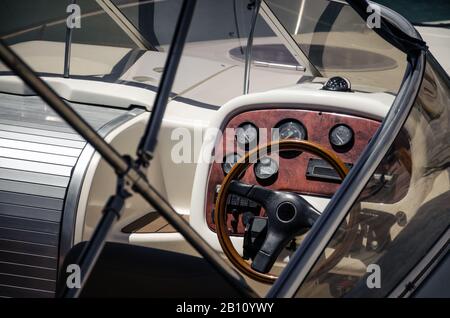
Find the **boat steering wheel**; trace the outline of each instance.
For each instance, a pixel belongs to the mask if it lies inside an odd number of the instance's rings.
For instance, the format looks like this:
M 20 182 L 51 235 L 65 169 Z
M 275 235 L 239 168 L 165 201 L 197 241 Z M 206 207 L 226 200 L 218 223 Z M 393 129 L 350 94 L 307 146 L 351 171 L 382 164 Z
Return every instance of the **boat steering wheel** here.
M 284 247 L 300 232 L 311 227 L 321 214 L 301 196 L 294 192 L 271 190 L 261 186 L 247 184 L 237 180 L 247 169 L 254 162 L 264 155 L 274 152 L 293 151 L 307 152 L 317 156 L 329 163 L 337 172 L 341 180 L 347 175 L 348 169 L 342 161 L 332 152 L 317 144 L 308 141 L 291 139 L 276 141 L 266 145 L 257 147 L 236 163 L 222 182 L 215 206 L 215 217 L 216 231 L 219 241 L 224 253 L 236 268 L 251 278 L 264 283 L 272 283 L 278 278 L 269 272 Z M 251 263 L 245 260 L 235 249 L 230 238 L 227 225 L 227 199 L 229 194 L 235 194 L 249 199 L 259 204 L 265 209 L 267 218 L 267 234 L 260 248 L 256 253 Z M 334 259 L 331 254 L 330 259 Z

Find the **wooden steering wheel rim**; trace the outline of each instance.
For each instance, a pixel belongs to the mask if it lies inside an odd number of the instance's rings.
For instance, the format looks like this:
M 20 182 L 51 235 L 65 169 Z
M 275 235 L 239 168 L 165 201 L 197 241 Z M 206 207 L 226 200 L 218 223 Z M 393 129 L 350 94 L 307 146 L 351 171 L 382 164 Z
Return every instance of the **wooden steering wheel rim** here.
M 257 281 L 268 284 L 272 284 L 278 277 L 269 273 L 261 273 L 251 268 L 251 265 L 245 260 L 241 256 L 234 247 L 228 232 L 226 207 L 227 203 L 228 191 L 231 181 L 235 179 L 239 176 L 253 163 L 260 159 L 259 155 L 264 155 L 269 154 L 274 151 L 298 151 L 307 152 L 317 156 L 328 162 L 337 172 L 341 179 L 344 179 L 348 172 L 348 169 L 339 157 L 332 152 L 317 144 L 304 140 L 285 140 L 275 141 L 266 145 L 259 146 L 249 152 L 235 164 L 222 182 L 215 206 L 215 214 L 214 219 L 216 227 L 216 233 L 223 251 L 234 266 L 244 274 Z

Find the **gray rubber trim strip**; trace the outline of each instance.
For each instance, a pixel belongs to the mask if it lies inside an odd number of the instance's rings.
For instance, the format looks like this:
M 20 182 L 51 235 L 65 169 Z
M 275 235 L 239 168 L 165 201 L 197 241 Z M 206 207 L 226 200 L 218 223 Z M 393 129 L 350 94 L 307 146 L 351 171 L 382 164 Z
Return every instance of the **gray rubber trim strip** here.
M 58 165 L 39 162 L 35 162 L 26 160 L 20 160 L 8 158 L 0 157 L 0 166 L 4 168 L 27 171 L 36 172 L 47 174 L 63 176 L 70 176 L 72 167 Z
M 59 222 L 61 217 L 61 213 L 60 211 L 24 206 L 9 204 L 0 203 L 0 215 L 6 215 L 34 219 L 42 220 L 46 221 Z
M 81 153 L 82 149 L 68 148 L 60 146 L 47 145 L 32 143 L 32 142 L 12 140 L 8 139 L 0 139 L 0 147 L 9 148 L 19 149 L 38 152 L 43 153 L 56 154 L 69 156 L 77 158 Z
M 40 144 L 44 144 L 60 146 L 75 148 L 82 148 L 86 145 L 84 141 L 75 141 L 66 139 L 62 139 L 50 137 L 46 137 L 40 136 L 21 133 L 6 131 L 0 131 L 0 138 L 25 141 L 38 143 Z
M 5 191 L 14 192 L 33 195 L 54 198 L 63 199 L 65 195 L 65 188 L 37 184 L 31 183 L 20 182 L 2 179 L 0 179 L 0 191 Z
M 0 157 L 6 158 L 19 159 L 30 161 L 37 162 L 47 163 L 60 165 L 67 166 L 71 167 L 75 165 L 77 159 L 74 157 L 63 156 L 54 154 L 48 154 L 40 152 L 34 152 L 26 150 L 7 148 L 0 147 Z
M 42 268 L 32 267 L 18 264 L 10 263 L 0 263 L 0 271 L 3 272 L 12 274 L 17 275 L 23 275 L 27 276 L 47 279 L 56 280 L 57 276 L 55 270 Z
M 18 202 L 25 206 L 37 207 L 44 208 L 61 211 L 63 206 L 63 199 L 52 198 L 48 197 L 42 196 L 31 195 L 23 193 L 18 193 L 6 191 L 0 191 L 0 202 L 14 204 Z
M 31 288 L 44 288 L 47 290 L 55 291 L 55 281 L 46 279 L 29 277 L 9 274 L 4 274 L 0 272 L 0 280 L 5 284 L 22 287 Z
M 43 129 L 32 128 L 28 127 L 9 124 L 4 124 L 0 122 L 0 130 L 20 133 L 24 133 L 32 135 L 48 137 L 78 141 L 84 141 L 82 137 L 74 133 L 62 132 L 51 131 Z
M 0 215 L 0 222 L 1 228 L 18 229 L 37 232 L 40 233 L 59 235 L 59 223 L 55 222 L 49 222 L 41 220 L 37 220 L 25 218 Z
M 22 239 L 25 235 L 27 240 L 37 243 L 42 244 L 48 245 L 57 246 L 58 242 L 59 233 L 56 234 L 37 232 L 19 229 L 13 229 L 4 227 L 0 227 L 0 238 L 13 240 L 17 240 Z M 40 254 L 39 257 L 43 257 Z M 33 254 L 36 255 L 38 254 Z
M 11 169 L 0 168 L 0 174 L 2 179 L 19 181 L 24 182 L 40 184 L 53 186 L 60 187 L 66 187 L 68 184 L 70 179 L 69 177 L 53 175 L 38 173 L 34 172 L 17 170 Z M 1 192 L 0 195 L 1 198 Z
M 18 298 L 16 297 L 34 298 L 38 298 L 51 297 L 54 295 L 54 291 L 50 291 L 35 289 L 23 288 L 15 286 L 6 285 L 0 284 L 0 296 L 5 297 L 11 297 Z
M 25 128 L 34 128 L 40 130 L 44 130 L 48 132 L 52 132 L 70 134 L 75 134 L 74 130 L 72 128 L 65 126 L 50 126 L 43 124 L 42 125 L 42 120 L 40 123 L 36 122 L 29 122 L 31 121 L 24 122 L 18 121 L 17 118 L 13 119 L 14 120 L 9 119 L 5 119 L 5 118 L 2 113 L 2 117 L 0 117 L 0 123 L 3 124 L 16 127 Z
M 39 255 L 24 254 L 11 252 L 0 251 L 0 259 L 4 262 L 20 264 L 29 265 L 39 267 L 50 268 L 54 268 L 56 262 L 55 258 L 46 257 Z
M 41 256 L 57 257 L 58 253 L 58 248 L 54 246 L 29 242 L 27 242 L 20 240 L 0 239 L 0 250 L 8 249 L 11 251 L 20 252 L 18 253 L 34 254 L 43 255 Z M 0 260 L 0 266 L 6 262 Z M 48 269 L 56 273 L 56 268 L 52 269 Z

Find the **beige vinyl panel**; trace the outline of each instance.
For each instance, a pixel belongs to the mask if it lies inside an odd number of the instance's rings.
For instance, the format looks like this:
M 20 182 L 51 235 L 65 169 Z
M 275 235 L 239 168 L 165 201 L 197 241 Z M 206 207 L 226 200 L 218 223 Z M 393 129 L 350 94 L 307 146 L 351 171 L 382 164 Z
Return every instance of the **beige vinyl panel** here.
M 217 75 L 206 82 L 194 88 L 182 96 L 200 101 L 202 102 L 215 105 L 222 105 L 235 98 L 243 95 L 243 89 L 244 67 L 239 64 Z M 252 67 L 251 71 L 250 90 L 251 93 L 256 93 L 291 86 L 299 80 L 304 73 L 296 71 L 287 71 L 256 67 Z
M 181 141 L 172 134 L 174 130 L 180 129 L 192 136 L 196 135 L 200 138 L 196 145 L 194 140 L 184 140 L 191 145 L 192 155 L 192 161 L 196 160 L 200 150 L 204 128 L 209 124 L 209 120 L 216 111 L 175 101 L 171 101 L 168 106 L 159 136 L 159 142 L 147 176 L 151 184 L 170 202 L 178 213 L 190 215 L 191 196 L 196 166 L 196 162 L 178 162 L 172 158 L 172 152 L 175 144 Z M 96 153 L 91 161 L 83 183 L 82 193 L 80 199 L 77 220 L 76 242 L 89 239 L 100 218 L 105 203 L 111 194 L 115 192 L 116 175 L 107 163 Z M 134 196 L 127 200 L 124 213 L 113 229 L 111 236 L 111 240 L 190 253 L 194 253 L 179 233 L 123 233 L 121 229 L 150 212 L 156 213 L 154 209 L 138 195 Z M 122 153 L 134 154 L 147 123 L 150 113 L 144 113 L 124 124 L 108 135 L 105 139 Z
M 176 94 L 180 94 L 208 78 L 229 67 L 229 65 L 215 61 L 196 57 L 183 55 L 179 64 L 176 77 L 171 91 Z M 167 54 L 166 52 L 146 51 L 120 78 L 120 80 L 135 82 L 139 82 L 157 87 L 161 78 L 164 67 Z

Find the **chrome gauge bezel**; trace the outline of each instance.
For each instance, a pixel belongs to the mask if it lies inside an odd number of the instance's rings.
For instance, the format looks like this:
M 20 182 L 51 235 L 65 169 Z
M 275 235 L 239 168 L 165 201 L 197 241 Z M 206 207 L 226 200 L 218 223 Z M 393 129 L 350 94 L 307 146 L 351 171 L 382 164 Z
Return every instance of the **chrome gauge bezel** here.
M 330 129 L 329 134 L 329 141 L 331 145 L 334 149 L 343 150 L 347 150 L 352 147 L 353 143 L 354 143 L 355 135 L 353 129 L 349 126 L 345 124 L 340 123 L 340 124 L 335 125 Z M 336 142 L 335 140 L 334 133 L 337 133 L 337 130 L 343 128 L 348 129 L 349 135 L 344 141 L 343 139 L 341 143 Z
M 298 120 L 289 118 L 290 119 L 285 119 L 279 122 L 278 124 L 273 128 L 278 129 L 279 135 L 279 140 L 293 139 L 298 140 L 307 140 L 307 130 L 305 126 L 299 121 Z M 303 136 L 303 138 L 293 138 L 289 137 L 281 138 L 282 133 L 285 126 L 288 126 L 286 125 L 291 125 L 295 127 L 297 131 L 301 131 L 301 133 Z M 278 139 L 276 138 L 275 137 L 276 131 L 275 129 L 272 133 L 272 140 L 274 141 Z
M 248 150 L 253 148 L 257 146 L 258 144 L 259 138 L 259 134 L 258 127 L 254 124 L 250 122 L 244 122 L 239 125 L 236 129 L 235 134 L 235 139 L 237 143 L 240 147 L 245 149 Z M 249 128 L 253 129 L 251 139 L 247 138 L 245 134 L 247 134 Z
M 222 172 L 226 175 L 230 172 L 233 167 L 242 157 L 240 154 L 236 153 L 230 153 L 226 155 L 225 156 L 221 165 L 222 169 Z M 228 168 L 226 168 L 226 164 L 230 163 L 231 162 L 226 159 L 232 156 L 235 156 L 236 160 L 233 160 L 233 163 L 228 170 Z
M 260 182 L 268 182 L 273 181 L 277 178 L 280 167 L 278 162 L 271 157 L 267 156 L 258 160 L 258 162 L 254 164 L 253 168 L 256 179 Z M 267 161 L 266 160 L 272 164 L 276 165 L 276 170 L 275 172 L 270 174 L 270 175 L 261 176 L 261 175 L 258 171 L 258 170 L 262 165 L 266 165 L 267 164 L 263 161 Z

